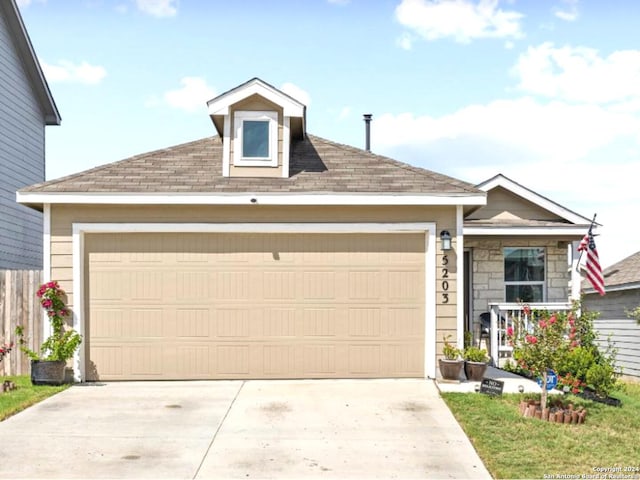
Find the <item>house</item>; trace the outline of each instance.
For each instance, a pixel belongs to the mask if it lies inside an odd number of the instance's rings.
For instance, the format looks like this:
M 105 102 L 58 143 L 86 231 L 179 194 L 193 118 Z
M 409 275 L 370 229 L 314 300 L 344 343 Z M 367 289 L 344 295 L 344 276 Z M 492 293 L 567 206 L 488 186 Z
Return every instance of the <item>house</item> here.
M 15 197 L 17 189 L 45 180 L 45 125 L 60 125 L 61 119 L 17 7 L 15 0 L 0 1 L 0 226 L 0 269 L 42 269 L 43 259 L 42 230 L 43 226 L 41 213 L 16 203 Z
M 589 310 L 601 313 L 594 323 L 594 329 L 599 333 L 599 341 L 606 346 L 606 341 L 608 337 L 617 350 L 616 361 L 617 367 L 621 368 L 623 375 L 627 377 L 640 378 L 640 326 L 634 318 L 629 318 L 628 313 L 640 306 L 640 251 L 610 266 L 603 271 L 605 281 L 606 295 L 602 296 L 592 289 L 585 290 L 583 304 Z
M 590 222 L 500 175 L 478 186 L 306 133 L 306 106 L 257 77 L 207 102 L 216 136 L 140 155 L 20 190 L 18 201 L 45 214 L 44 240 L 50 255 L 45 260 L 45 276 L 61 281 L 74 313 L 74 326 L 86 339 L 73 364 L 76 380 L 285 378 L 435 377 L 444 336 L 451 335 L 461 347 L 464 329 L 471 328 L 479 312 L 518 296 L 535 301 L 567 301 L 569 293 L 568 244 L 579 240 Z M 504 278 L 505 262 L 510 273 Z

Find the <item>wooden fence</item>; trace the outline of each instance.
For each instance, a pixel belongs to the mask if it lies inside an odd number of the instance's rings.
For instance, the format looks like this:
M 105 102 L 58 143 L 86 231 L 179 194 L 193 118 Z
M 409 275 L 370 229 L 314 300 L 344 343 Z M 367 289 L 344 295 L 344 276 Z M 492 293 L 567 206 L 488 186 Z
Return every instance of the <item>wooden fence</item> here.
M 5 344 L 12 342 L 18 343 L 15 333 L 15 328 L 18 324 L 23 326 L 29 348 L 37 351 L 42 341 L 42 326 L 43 314 L 36 293 L 42 281 L 43 275 L 41 271 L 25 270 L 0 270 L 0 343 Z M 0 374 L 5 375 L 13 375 L 28 374 L 30 370 L 30 362 L 27 356 L 22 353 L 16 344 L 10 354 L 6 355 L 0 364 Z

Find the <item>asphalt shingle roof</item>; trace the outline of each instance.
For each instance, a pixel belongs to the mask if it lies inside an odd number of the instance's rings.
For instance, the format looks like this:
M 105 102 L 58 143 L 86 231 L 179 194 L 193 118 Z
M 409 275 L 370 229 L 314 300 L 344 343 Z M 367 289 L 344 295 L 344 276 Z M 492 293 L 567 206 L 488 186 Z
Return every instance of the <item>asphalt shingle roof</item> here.
M 483 191 L 468 183 L 437 173 L 406 164 L 356 148 L 336 143 L 308 134 L 306 139 L 292 142 L 290 157 L 290 178 L 222 177 L 222 143 L 219 137 L 209 137 L 180 145 L 139 155 L 72 175 L 26 187 L 20 192 L 29 193 L 202 193 L 336 193 L 458 195 L 484 195 Z
M 610 287 L 632 283 L 640 282 L 640 251 L 612 265 L 604 270 L 603 273 L 605 280 L 605 286 Z

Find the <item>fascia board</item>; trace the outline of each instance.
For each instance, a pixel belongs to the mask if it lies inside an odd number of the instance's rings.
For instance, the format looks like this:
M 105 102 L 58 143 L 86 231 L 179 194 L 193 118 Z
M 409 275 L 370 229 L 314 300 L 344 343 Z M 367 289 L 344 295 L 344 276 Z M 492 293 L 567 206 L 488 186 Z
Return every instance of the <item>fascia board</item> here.
M 16 196 L 17 203 L 34 205 L 41 204 L 107 204 L 166 205 L 243 205 L 251 204 L 262 205 L 419 205 L 429 206 L 480 205 L 486 203 L 485 195 L 395 195 L 357 194 L 353 195 L 335 194 L 286 194 L 280 195 L 256 193 L 218 195 L 142 194 L 98 194 L 76 193 L 52 193 L 18 192 Z

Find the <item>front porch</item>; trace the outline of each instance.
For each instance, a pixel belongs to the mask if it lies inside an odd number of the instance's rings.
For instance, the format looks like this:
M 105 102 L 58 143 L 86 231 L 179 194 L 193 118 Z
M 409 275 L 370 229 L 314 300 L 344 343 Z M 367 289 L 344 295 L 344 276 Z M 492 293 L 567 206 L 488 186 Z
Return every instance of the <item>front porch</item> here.
M 520 326 L 528 331 L 536 311 L 546 311 L 551 312 L 570 311 L 572 308 L 572 304 L 567 302 L 554 302 L 525 304 L 519 303 L 488 303 L 490 320 L 488 336 L 484 336 L 480 335 L 480 339 L 488 337 L 489 343 L 486 347 L 491 358 L 491 365 L 495 366 L 499 368 L 503 367 L 507 361 L 513 359 L 513 347 L 509 345 L 506 332 L 509 327 L 516 329 Z M 525 306 L 529 308 L 531 313 L 527 314 L 525 310 Z

